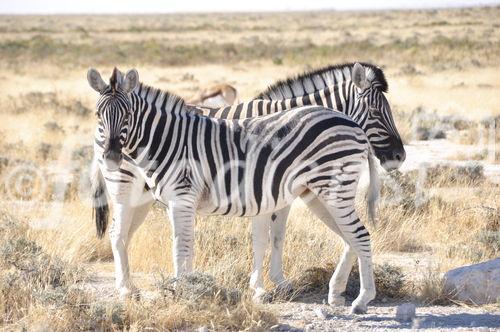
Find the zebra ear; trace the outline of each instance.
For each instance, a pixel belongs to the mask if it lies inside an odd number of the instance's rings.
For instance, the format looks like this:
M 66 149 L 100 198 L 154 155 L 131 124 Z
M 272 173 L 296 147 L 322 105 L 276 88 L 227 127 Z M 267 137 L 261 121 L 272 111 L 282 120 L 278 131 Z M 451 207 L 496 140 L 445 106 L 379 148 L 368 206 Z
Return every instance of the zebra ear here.
M 128 94 L 129 93 L 133 91 L 137 86 L 139 82 L 139 78 L 138 73 L 136 69 L 131 69 L 126 73 L 125 78 L 123 82 L 123 88 L 124 92 Z
M 103 80 L 100 74 L 96 69 L 92 68 L 90 68 L 87 73 L 87 79 L 90 86 L 95 90 L 100 93 L 102 93 L 107 86 L 105 82 Z
M 355 85 L 362 90 L 367 89 L 365 88 L 369 87 L 369 83 L 366 78 L 365 68 L 360 64 L 359 63 L 355 63 L 353 67 L 351 75 L 352 75 L 352 79 Z

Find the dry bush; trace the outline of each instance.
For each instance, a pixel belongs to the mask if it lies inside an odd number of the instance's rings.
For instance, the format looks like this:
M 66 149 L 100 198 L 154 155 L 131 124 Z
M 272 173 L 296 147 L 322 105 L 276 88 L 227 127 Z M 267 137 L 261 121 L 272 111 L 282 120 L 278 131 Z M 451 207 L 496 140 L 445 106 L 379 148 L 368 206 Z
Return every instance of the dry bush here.
M 92 221 L 91 212 L 89 208 L 80 203 L 68 203 L 64 205 L 64 210 L 56 211 L 56 216 L 50 208 L 45 213 L 48 218 L 57 218 L 56 220 L 50 219 L 54 224 L 49 228 L 31 229 L 28 234 L 41 246 L 52 255 L 58 256 L 69 262 L 75 263 L 85 263 L 97 261 L 110 261 L 113 257 L 109 240 L 99 240 L 95 234 L 95 226 Z M 37 224 L 32 225 L 37 226 Z
M 427 305 L 449 305 L 453 296 L 446 291 L 444 285 L 444 281 L 439 270 L 440 269 L 429 267 L 425 275 L 415 282 L 408 284 L 408 291 L 411 292 L 413 298 L 418 301 Z
M 441 165 L 428 169 L 427 178 L 420 179 L 420 187 L 416 185 L 418 177 L 417 173 L 400 174 L 396 173 L 391 174 L 389 179 L 383 180 L 382 196 L 379 213 L 379 225 L 373 234 L 375 251 L 404 251 L 415 252 L 432 250 L 435 255 L 442 258 L 447 264 L 443 268 L 462 263 L 470 263 L 495 257 L 498 251 L 494 249 L 497 237 L 495 232 L 499 224 L 498 194 L 500 190 L 499 186 L 485 181 L 481 166 L 475 165 L 453 167 Z M 459 196 L 460 192 L 472 192 L 473 196 Z M 441 195 L 439 191 L 432 192 L 440 187 L 444 189 Z
M 412 294 L 407 293 L 406 279 L 402 271 L 399 267 L 385 263 L 380 265 L 376 264 L 374 267 L 374 275 L 377 294 L 375 300 L 410 298 Z M 295 289 L 294 292 L 285 297 L 285 299 L 299 300 L 312 294 L 316 294 L 326 298 L 328 291 L 328 284 L 335 268 L 332 264 L 325 267 L 318 267 L 307 269 L 297 278 L 293 280 Z M 353 300 L 359 295 L 360 287 L 359 270 L 356 264 L 350 274 L 346 288 L 345 295 L 349 300 Z
M 276 318 L 270 313 L 255 306 L 247 298 L 241 298 L 240 292 L 220 287 L 211 276 L 199 274 L 189 275 L 177 281 L 176 296 L 170 296 L 168 288 L 172 289 L 172 281 L 165 282 L 157 290 L 166 296 L 151 300 L 120 302 L 101 300 L 99 294 L 83 290 L 82 281 L 86 281 L 86 275 L 83 271 L 48 253 L 31 238 L 27 225 L 3 213 L 0 226 L 0 325 L 7 328 L 38 329 L 61 331 L 77 328 L 81 330 L 137 330 L 152 329 L 161 330 L 190 329 L 204 325 L 216 330 L 237 330 L 244 329 L 265 330 L 276 323 Z
M 464 165 L 453 166 L 453 165 L 442 164 L 428 167 L 425 168 L 425 185 L 431 187 L 437 187 L 458 185 L 475 186 L 486 180 L 484 174 L 484 168 L 482 164 L 475 162 L 469 162 Z
M 84 271 L 68 264 L 58 258 L 49 255 L 35 242 L 29 239 L 27 235 L 27 226 L 19 222 L 3 212 L 0 227 L 0 266 L 1 270 L 0 277 L 0 307 L 2 311 L 0 322 L 4 324 L 13 323 L 29 314 L 31 307 L 39 305 L 54 306 L 60 306 L 66 304 L 71 293 L 71 287 L 85 277 Z
M 236 289 L 229 289 L 220 287 L 216 282 L 213 276 L 199 272 L 192 272 L 179 278 L 165 277 L 167 276 L 162 275 L 160 280 L 156 282 L 157 287 L 164 296 L 172 295 L 177 300 L 182 300 L 192 302 L 194 303 L 208 299 L 214 301 L 222 303 L 235 304 L 241 299 L 241 292 Z

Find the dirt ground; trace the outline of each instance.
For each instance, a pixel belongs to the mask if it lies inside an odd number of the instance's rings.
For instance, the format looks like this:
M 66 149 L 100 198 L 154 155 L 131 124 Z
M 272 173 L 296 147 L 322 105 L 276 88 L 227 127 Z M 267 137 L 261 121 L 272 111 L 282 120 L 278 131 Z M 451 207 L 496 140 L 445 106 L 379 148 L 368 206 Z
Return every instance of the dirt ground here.
M 327 294 L 314 293 L 289 302 L 276 302 L 261 305 L 276 315 L 279 323 L 270 328 L 274 331 L 411 331 L 416 329 L 432 331 L 495 331 L 500 329 L 500 307 L 491 306 L 443 305 L 416 305 L 416 317 L 411 321 L 399 321 L 396 317 L 397 305 L 409 302 L 391 300 L 373 301 L 369 306 L 368 313 L 364 315 L 353 315 L 349 313 L 351 303 L 347 301 L 345 307 L 332 307 L 326 303 Z M 86 267 L 96 274 L 84 287 L 96 294 L 102 299 L 106 299 L 110 301 L 117 300 L 114 284 L 113 266 L 109 263 L 97 263 Z M 381 255 L 375 258 L 376 262 L 389 261 L 393 264 L 402 266 L 406 271 L 413 270 L 417 276 L 419 269 L 424 270 L 425 266 L 432 263 L 433 259 L 430 253 L 408 254 L 395 253 Z M 155 281 L 150 274 L 140 273 L 133 273 L 133 278 L 141 289 L 141 299 L 147 301 L 153 299 L 158 296 L 151 286 Z

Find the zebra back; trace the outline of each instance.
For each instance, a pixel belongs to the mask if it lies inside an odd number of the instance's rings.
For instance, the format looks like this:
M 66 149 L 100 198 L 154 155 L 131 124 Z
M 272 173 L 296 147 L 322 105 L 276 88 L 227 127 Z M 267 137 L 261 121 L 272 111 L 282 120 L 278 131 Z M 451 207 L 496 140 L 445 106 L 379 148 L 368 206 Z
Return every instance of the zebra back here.
M 286 99 L 298 97 L 313 93 L 331 86 L 347 81 L 351 80 L 351 73 L 355 63 L 347 63 L 345 64 L 333 65 L 325 67 L 312 71 L 305 72 L 299 75 L 278 81 L 270 86 L 264 91 L 258 94 L 254 99 L 268 99 L 273 100 Z M 388 84 L 381 68 L 369 63 L 360 63 L 365 69 L 367 73 L 367 78 L 371 80 L 382 92 L 388 92 Z

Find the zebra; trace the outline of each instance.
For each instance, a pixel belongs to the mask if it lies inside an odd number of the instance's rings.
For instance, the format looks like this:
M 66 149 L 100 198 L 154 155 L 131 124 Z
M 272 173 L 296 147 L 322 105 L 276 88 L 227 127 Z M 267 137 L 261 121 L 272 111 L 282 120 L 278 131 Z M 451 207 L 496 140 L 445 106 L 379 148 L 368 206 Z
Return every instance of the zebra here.
M 341 66 L 329 67 L 322 73 L 327 77 L 322 79 L 325 84 L 326 88 L 307 95 L 305 91 L 303 96 L 285 100 L 269 102 L 260 100 L 221 109 L 215 109 L 188 107 L 192 110 L 210 116 L 224 118 L 235 118 L 267 114 L 297 106 L 314 104 L 330 106 L 336 106 L 345 112 L 355 110 L 360 113 L 368 113 L 368 109 L 355 105 L 366 105 L 367 97 L 358 98 L 357 90 L 364 86 L 364 91 L 373 90 L 383 97 L 382 102 L 378 103 L 381 112 L 389 112 L 388 118 L 392 121 L 387 124 L 379 120 L 380 124 L 371 127 L 395 128 L 390 115 L 390 109 L 387 102 L 380 89 L 387 89 L 387 84 L 381 70 L 371 65 L 350 64 Z M 109 212 L 104 189 L 109 191 L 114 205 L 120 208 L 115 209 L 113 225 L 119 225 L 123 223 L 122 216 L 134 220 L 128 232 L 125 237 L 119 227 L 118 231 L 110 232 L 112 239 L 115 262 L 117 274 L 116 283 L 121 294 L 125 295 L 133 290 L 133 285 L 128 286 L 128 263 L 126 254 L 123 254 L 122 243 L 128 244 L 134 232 L 144 219 L 151 205 L 151 195 L 149 190 L 144 194 L 141 186 L 133 184 L 140 176 L 134 173 L 134 169 L 125 167 L 123 162 L 122 168 L 115 172 L 108 172 L 104 178 L 100 169 L 96 169 L 96 180 L 94 188 L 94 213 L 99 237 L 103 236 Z M 281 266 L 281 257 L 284 225 L 289 209 L 285 209 L 269 215 L 253 218 L 254 265 L 251 280 L 251 287 L 255 290 L 256 298 L 263 293 L 262 266 L 263 255 L 267 242 L 262 240 L 266 237 L 265 233 L 267 225 L 271 224 L 271 233 L 277 233 L 282 230 L 280 234 L 271 237 L 274 241 L 271 264 L 271 279 L 278 284 L 284 284 Z M 392 138 L 387 145 L 375 149 L 376 155 L 382 160 L 391 161 L 395 158 L 390 156 L 390 151 L 400 151 L 404 161 L 404 149 L 398 134 L 387 130 Z M 102 159 L 102 147 L 95 144 L 95 154 L 98 159 Z M 115 81 L 122 81 L 123 75 L 117 70 L 113 75 Z M 368 127 L 366 117 L 355 116 L 363 126 Z M 342 264 L 343 258 L 339 267 L 349 266 L 349 271 L 340 274 L 348 276 L 352 264 Z M 117 240 L 114 234 L 121 232 L 124 239 Z M 357 70 L 360 75 L 349 75 L 348 71 L 353 73 Z M 135 208 L 131 208 L 129 201 L 134 201 Z M 296 78 L 303 80 L 309 74 Z M 98 128 L 96 135 L 100 133 L 103 128 Z M 328 73 L 340 70 L 340 74 Z M 342 258 L 353 256 L 347 256 L 345 251 Z M 314 75 L 319 75 L 322 71 L 317 71 Z M 359 78 L 355 81 L 351 78 L 355 76 Z M 290 80 L 285 83 L 291 84 L 294 80 Z M 375 94 L 374 100 L 381 97 Z M 332 74 L 338 78 L 331 79 Z
M 399 168 L 406 158 L 406 154 L 402 140 L 395 125 L 390 106 L 384 94 L 388 92 L 388 83 L 382 70 L 378 67 L 368 63 L 346 63 L 328 66 L 293 77 L 278 81 L 256 96 L 253 100 L 278 100 L 282 102 L 289 100 L 291 108 L 297 105 L 322 105 L 343 112 L 364 128 L 371 142 L 377 141 L 377 131 L 370 131 L 370 126 L 375 128 L 384 127 L 390 135 L 380 140 L 379 150 L 386 150 L 377 156 L 386 172 Z M 252 218 L 252 226 L 254 257 L 253 272 L 251 278 L 251 284 L 255 291 L 255 296 L 258 300 L 265 292 L 263 285 L 263 263 L 268 240 L 264 240 L 268 234 L 271 242 L 270 277 L 274 283 L 286 290 L 291 290 L 291 284 L 284 276 L 282 266 L 282 257 L 286 224 L 289 211 L 288 207 L 271 215 Z M 336 271 L 347 278 L 350 273 L 356 257 L 349 244 L 345 242 L 342 256 Z M 368 116 L 372 112 L 377 112 L 382 121 L 369 124 Z M 359 102 L 365 97 L 368 101 L 367 105 Z M 371 193 L 371 200 L 375 199 L 375 194 Z
M 345 113 L 360 125 L 371 139 L 372 144 L 376 145 L 379 159 L 383 168 L 389 171 L 400 167 L 406 156 L 403 144 L 394 122 L 390 106 L 384 94 L 388 91 L 388 84 L 381 69 L 371 64 L 365 63 L 348 63 L 339 65 L 330 66 L 280 81 L 272 85 L 255 97 L 253 101 L 266 100 L 272 100 L 278 103 L 276 109 L 260 111 L 259 107 L 247 108 L 243 105 L 238 105 L 221 109 L 204 109 L 204 115 L 220 118 L 231 118 L 250 117 L 304 105 L 319 105 L 338 110 Z M 254 260 L 250 284 L 255 292 L 254 298 L 259 301 L 265 293 L 263 278 L 263 264 L 266 248 L 268 244 L 267 233 L 271 242 L 270 279 L 279 287 L 285 290 L 291 290 L 291 284 L 284 276 L 282 266 L 282 257 L 286 224 L 289 211 L 288 207 L 269 215 L 264 215 L 252 218 L 252 235 Z M 348 270 L 342 274 L 349 275 L 356 257 L 346 242 L 345 247 L 339 266 Z M 380 137 L 378 128 L 383 128 L 391 135 Z M 369 119 L 370 113 L 375 113 L 382 119 Z
M 98 126 L 96 143 L 103 150 L 103 173 L 119 170 L 124 159 L 128 161 L 127 167 L 135 168 L 153 193 L 155 199 L 166 205 L 172 226 L 174 253 L 174 272 L 177 277 L 192 270 L 195 214 L 241 216 L 255 216 L 272 213 L 290 205 L 296 197 L 308 195 L 308 207 L 333 229 L 340 233 L 357 254 L 360 266 L 361 292 L 352 305 L 351 313 L 365 313 L 368 303 L 376 296 L 371 257 L 370 235 L 358 217 L 354 205 L 354 196 L 364 163 L 368 160 L 371 170 L 374 166 L 369 139 L 362 128 L 346 115 L 321 106 L 305 106 L 292 111 L 283 111 L 264 116 L 237 120 L 218 119 L 204 116 L 190 110 L 180 97 L 139 83 L 138 72 L 133 68 L 120 80 L 115 69 L 108 86 L 95 69 L 88 72 L 89 85 L 101 94 L 97 103 Z M 337 284 L 342 283 L 344 276 L 334 273 L 329 291 L 329 303 L 334 304 L 341 297 Z M 125 222 L 111 229 L 110 233 L 130 231 L 130 222 Z M 125 251 L 121 251 L 114 260 L 125 260 Z M 127 244 L 122 242 L 117 244 L 125 250 Z

